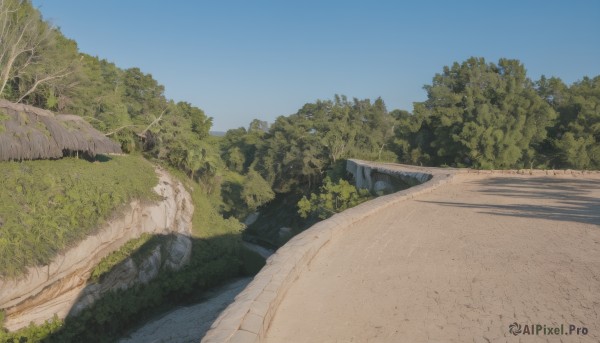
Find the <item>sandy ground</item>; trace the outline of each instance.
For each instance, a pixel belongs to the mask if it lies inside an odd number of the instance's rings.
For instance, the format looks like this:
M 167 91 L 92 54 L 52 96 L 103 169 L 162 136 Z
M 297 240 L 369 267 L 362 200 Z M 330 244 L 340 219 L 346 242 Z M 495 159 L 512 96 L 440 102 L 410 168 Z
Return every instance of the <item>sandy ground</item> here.
M 385 210 L 354 225 L 320 251 L 309 268 L 291 287 L 274 317 L 267 335 L 268 343 L 296 342 L 600 342 L 600 177 L 557 177 L 465 175 L 456 182 L 439 188 L 433 192 Z M 509 325 L 515 322 L 521 326 L 535 324 L 568 328 L 570 324 L 587 328 L 587 335 L 511 335 Z
M 223 311 L 246 286 L 253 278 L 243 278 L 230 283 L 220 288 L 215 292 L 207 295 L 208 300 L 199 304 L 180 308 L 170 312 L 148 323 L 133 333 L 127 338 L 120 340 L 121 343 L 168 343 L 199 342 L 208 330 L 221 311 Z

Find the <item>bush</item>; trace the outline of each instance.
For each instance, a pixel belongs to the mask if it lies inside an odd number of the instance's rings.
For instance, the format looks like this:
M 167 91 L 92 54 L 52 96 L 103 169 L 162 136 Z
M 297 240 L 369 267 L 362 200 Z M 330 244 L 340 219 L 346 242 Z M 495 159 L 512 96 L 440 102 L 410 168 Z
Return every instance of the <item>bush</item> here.
M 159 197 L 153 192 L 152 187 L 157 184 L 157 177 L 151 164 L 139 157 L 113 157 L 106 162 L 91 162 L 72 158 L 57 160 L 48 160 L 17 162 L 0 162 L 0 169 L 2 176 L 0 180 L 0 277 L 16 277 L 22 274 L 27 267 L 48 264 L 57 253 L 89 235 L 104 221 L 133 199 L 155 200 Z
M 366 201 L 371 198 L 369 191 L 364 189 L 358 189 L 347 181 L 342 179 L 335 183 L 328 177 L 326 177 L 320 189 L 320 194 L 311 194 L 310 199 L 304 196 L 298 203 L 298 212 L 303 218 L 314 217 L 321 219 L 325 219 L 337 213 Z
M 173 175 L 179 178 L 191 193 L 195 209 L 193 219 L 192 255 L 189 264 L 178 271 L 162 270 L 158 277 L 147 284 L 140 284 L 126 290 L 119 290 L 107 293 L 90 307 L 82 311 L 75 317 L 70 317 L 63 321 L 57 318 L 45 324 L 37 326 L 33 325 L 13 333 L 0 333 L 0 341 L 29 342 L 113 342 L 132 328 L 175 304 L 183 304 L 200 300 L 203 292 L 232 278 L 245 275 L 253 275 L 259 271 L 265 263 L 264 259 L 256 253 L 245 248 L 242 243 L 241 236 L 242 224 L 234 218 L 224 219 L 219 212 L 221 203 L 219 194 L 207 195 L 199 184 L 188 179 L 180 173 L 171 171 Z M 139 238 L 129 241 L 119 250 L 102 260 L 92 273 L 91 281 L 96 281 L 127 258 L 139 255 L 155 246 L 162 236 L 143 235 Z
M 160 243 L 158 239 L 152 239 L 160 236 L 154 236 L 148 233 L 144 233 L 139 237 L 128 241 L 118 250 L 113 252 L 101 260 L 92 271 L 88 282 L 98 282 L 102 280 L 103 276 L 107 274 L 116 266 L 124 261 L 135 253 L 139 253 L 139 249 L 143 247 L 153 248 Z M 152 245 L 147 243 L 152 240 Z

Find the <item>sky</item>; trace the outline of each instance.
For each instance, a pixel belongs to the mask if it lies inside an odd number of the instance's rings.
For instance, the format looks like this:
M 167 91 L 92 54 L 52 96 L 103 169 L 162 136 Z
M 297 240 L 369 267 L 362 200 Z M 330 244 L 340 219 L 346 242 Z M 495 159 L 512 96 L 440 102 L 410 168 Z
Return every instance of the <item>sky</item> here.
M 584 77 L 600 75 L 600 1 L 505 0 L 501 1 L 328 1 L 324 0 L 272 1 L 99 0 L 95 1 L 67 0 L 32 0 L 45 19 L 59 27 L 65 36 L 77 41 L 80 51 L 107 60 L 122 68 L 138 67 L 164 85 L 166 98 L 192 103 L 213 118 L 213 130 L 222 131 L 247 125 L 255 118 L 272 122 L 279 116 L 293 114 L 306 103 L 333 98 L 337 94 L 364 99 L 381 97 L 389 109 L 413 110 L 413 102 L 426 100 L 424 88 L 444 66 L 463 61 L 472 56 L 483 57 L 490 63 L 502 58 L 518 59 L 525 65 L 529 77 L 536 81 L 542 75 L 558 77 L 569 84 Z

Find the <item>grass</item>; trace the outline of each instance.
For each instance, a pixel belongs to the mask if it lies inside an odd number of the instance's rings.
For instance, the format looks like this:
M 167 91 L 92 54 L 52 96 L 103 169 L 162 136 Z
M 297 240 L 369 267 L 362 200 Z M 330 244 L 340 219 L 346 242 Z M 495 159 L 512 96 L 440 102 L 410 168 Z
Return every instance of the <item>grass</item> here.
M 73 245 L 91 233 L 126 204 L 135 198 L 151 202 L 159 197 L 151 190 L 158 181 L 152 165 L 141 157 L 122 156 L 110 158 L 107 162 L 92 162 L 71 158 L 56 160 L 48 160 L 17 162 L 0 162 L 0 277 L 14 278 L 23 274 L 27 267 L 48 264 L 56 254 Z
M 55 342 L 82 342 L 86 341 L 109 342 L 115 341 L 133 327 L 136 327 L 158 314 L 167 311 L 174 306 L 197 302 L 202 298 L 205 291 L 235 277 L 255 274 L 265 265 L 265 260 L 258 254 L 245 248 L 241 243 L 241 223 L 234 218 L 224 219 L 218 211 L 220 204 L 218 195 L 208 195 L 203 192 L 201 186 L 185 177 L 185 175 L 169 170 L 171 174 L 181 179 L 191 193 L 195 208 L 193 220 L 192 254 L 189 264 L 178 271 L 162 271 L 157 278 L 144 285 L 140 284 L 126 290 L 117 290 L 106 294 L 90 307 L 76 317 L 60 320 L 55 318 L 42 325 L 33 325 L 13 333 L 3 332 L 0 328 L 0 341 Z M 102 276 L 129 257 L 134 257 L 155 246 L 154 242 L 159 235 L 144 235 L 138 239 L 131 240 L 120 249 L 103 260 L 94 272 L 93 280 L 101 280 Z
M 167 169 L 170 174 L 184 185 L 187 191 L 191 194 L 194 207 L 192 222 L 193 229 L 192 234 L 194 238 L 206 239 L 221 235 L 240 234 L 245 226 L 233 217 L 228 218 L 224 218 L 222 214 L 222 209 L 224 206 L 221 193 L 217 191 L 212 194 L 207 194 L 199 183 L 193 181 L 181 171 L 165 164 L 161 165 Z M 241 175 L 233 173 L 227 173 L 223 176 L 226 181 L 236 177 L 243 178 Z
M 243 246 L 241 238 L 242 224 L 235 218 L 224 219 L 221 214 L 222 202 L 220 194 L 206 194 L 201 185 L 191 180 L 180 171 L 167 167 L 169 173 L 181 181 L 191 194 L 195 209 L 193 217 L 192 254 L 189 264 L 178 271 L 163 270 L 157 278 L 146 284 L 140 284 L 126 290 L 118 290 L 108 293 L 76 317 L 63 320 L 55 318 L 42 325 L 33 325 L 13 333 L 3 331 L 0 324 L 0 342 L 8 341 L 51 342 L 114 341 L 130 329 L 137 326 L 154 315 L 166 311 L 174 305 L 192 303 L 201 299 L 204 291 L 216 286 L 234 277 L 256 274 L 265 264 L 264 258 Z M 129 241 L 122 248 L 103 259 L 93 272 L 90 281 L 100 281 L 104 275 L 129 257 L 133 258 L 156 246 L 158 239 L 169 239 L 158 235 L 143 235 L 139 238 Z M 133 169 L 138 177 L 140 167 Z
M 161 241 L 151 238 L 160 236 L 154 236 L 148 233 L 144 233 L 139 237 L 128 241 L 118 250 L 113 252 L 101 260 L 95 267 L 92 272 L 88 281 L 92 283 L 102 281 L 103 277 L 111 271 L 114 267 L 123 262 L 134 254 L 139 254 L 142 247 L 149 249 L 154 248 Z M 149 244 L 150 240 L 154 241 Z

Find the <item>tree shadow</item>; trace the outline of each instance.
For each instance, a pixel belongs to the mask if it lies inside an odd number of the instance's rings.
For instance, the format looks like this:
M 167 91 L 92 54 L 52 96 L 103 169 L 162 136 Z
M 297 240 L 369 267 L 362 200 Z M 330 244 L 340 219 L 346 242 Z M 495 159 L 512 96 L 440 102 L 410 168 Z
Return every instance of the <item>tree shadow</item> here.
M 430 203 L 436 203 L 444 206 L 461 207 L 481 209 L 481 213 L 504 216 L 535 218 L 600 225 L 600 180 L 589 179 L 553 178 L 536 177 L 526 178 L 499 177 L 469 182 L 481 188 L 476 192 L 503 198 L 510 198 L 510 204 L 496 204 L 424 201 Z

